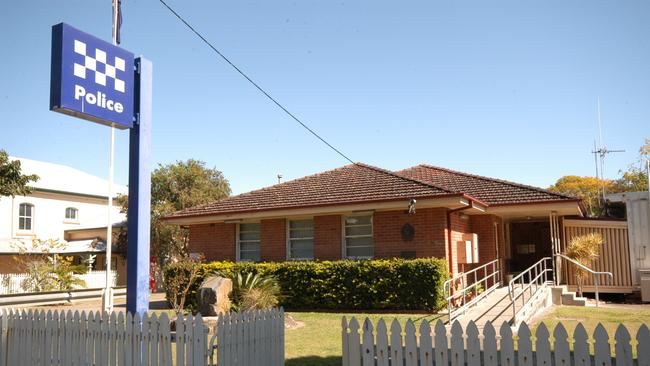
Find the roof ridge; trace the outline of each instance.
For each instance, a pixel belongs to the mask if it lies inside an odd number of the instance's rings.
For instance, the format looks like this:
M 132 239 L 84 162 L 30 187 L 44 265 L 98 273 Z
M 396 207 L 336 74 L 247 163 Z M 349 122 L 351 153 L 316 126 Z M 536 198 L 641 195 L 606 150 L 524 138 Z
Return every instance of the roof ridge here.
M 463 175 L 469 177 L 480 179 L 485 181 L 489 181 L 498 182 L 510 185 L 515 187 L 531 189 L 536 191 L 561 197 L 568 198 L 576 198 L 571 196 L 555 192 L 550 191 L 542 188 L 524 184 L 514 182 L 502 179 L 489 177 L 476 174 L 468 173 L 446 168 L 435 166 L 428 164 L 420 164 L 413 167 L 405 169 L 403 171 L 418 167 L 424 167 L 429 169 L 433 169 L 455 174 Z
M 368 164 L 357 162 L 355 164 L 365 168 L 370 169 L 386 174 L 405 180 L 420 184 L 429 187 L 441 190 L 448 193 L 461 193 L 463 192 L 454 191 L 417 179 L 411 177 L 407 177 L 403 175 L 396 173 L 396 172 L 373 166 Z

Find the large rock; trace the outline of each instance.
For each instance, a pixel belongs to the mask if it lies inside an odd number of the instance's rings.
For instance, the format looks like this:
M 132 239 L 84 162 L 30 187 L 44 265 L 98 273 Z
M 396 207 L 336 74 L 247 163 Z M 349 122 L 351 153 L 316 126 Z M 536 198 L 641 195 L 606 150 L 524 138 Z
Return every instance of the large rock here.
M 230 310 L 231 304 L 229 296 L 232 290 L 232 281 L 227 278 L 216 276 L 211 276 L 204 280 L 197 293 L 198 312 L 203 316 L 215 316 L 221 314 L 228 313 Z

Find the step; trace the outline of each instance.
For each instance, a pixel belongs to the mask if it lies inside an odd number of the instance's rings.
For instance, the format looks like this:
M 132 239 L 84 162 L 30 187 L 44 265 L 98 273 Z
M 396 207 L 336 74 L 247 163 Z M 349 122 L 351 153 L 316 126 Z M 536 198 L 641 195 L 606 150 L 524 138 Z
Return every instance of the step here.
M 587 299 L 583 297 L 577 297 L 575 292 L 564 292 L 562 295 L 562 305 L 569 306 L 585 306 L 587 302 Z

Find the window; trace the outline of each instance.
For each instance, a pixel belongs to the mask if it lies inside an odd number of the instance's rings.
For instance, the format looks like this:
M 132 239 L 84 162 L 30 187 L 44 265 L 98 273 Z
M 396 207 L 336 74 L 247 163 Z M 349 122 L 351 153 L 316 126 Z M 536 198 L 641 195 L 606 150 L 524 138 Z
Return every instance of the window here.
M 306 219 L 302 220 L 288 220 L 288 251 L 289 259 L 305 260 L 314 258 L 313 250 L 314 238 L 314 223 L 313 219 Z
M 65 209 L 65 219 L 68 220 L 78 220 L 78 210 L 77 208 L 69 207 Z
M 33 227 L 34 206 L 26 203 L 19 204 L 19 225 L 18 229 L 20 230 L 31 231 Z
M 260 248 L 260 223 L 247 223 L 245 224 L 239 224 L 238 240 L 239 260 L 244 261 L 261 261 Z
M 349 216 L 344 218 L 344 253 L 346 258 L 356 258 L 360 259 L 365 258 L 372 258 L 374 254 L 373 235 L 373 226 L 372 215 L 364 215 L 362 216 Z

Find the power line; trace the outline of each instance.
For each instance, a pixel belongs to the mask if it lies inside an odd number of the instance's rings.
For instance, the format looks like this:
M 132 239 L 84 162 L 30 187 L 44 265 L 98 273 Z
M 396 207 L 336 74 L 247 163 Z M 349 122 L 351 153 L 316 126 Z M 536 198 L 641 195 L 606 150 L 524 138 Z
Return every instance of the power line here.
M 217 54 L 243 77 L 289 116 L 318 139 L 338 154 L 351 163 L 355 162 L 328 142 L 293 114 L 253 80 L 231 61 L 220 51 L 214 46 L 179 14 L 163 0 L 159 0 L 165 7 L 183 23 L 197 36 Z

